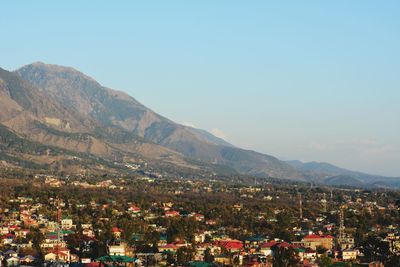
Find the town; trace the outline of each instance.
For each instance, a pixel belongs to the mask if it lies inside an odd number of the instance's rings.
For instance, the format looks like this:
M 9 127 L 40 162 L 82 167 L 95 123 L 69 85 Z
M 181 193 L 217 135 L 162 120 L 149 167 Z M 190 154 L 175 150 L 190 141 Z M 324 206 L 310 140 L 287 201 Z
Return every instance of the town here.
M 250 183 L 241 183 L 216 180 L 153 177 L 139 175 L 132 177 L 77 177 L 45 174 L 21 174 L 24 178 L 13 177 L 0 179 L 0 266 L 55 266 L 58 262 L 66 266 L 319 266 L 399 266 L 400 252 L 399 214 L 400 192 L 381 189 L 368 190 L 353 188 L 337 188 L 304 183 L 267 181 Z

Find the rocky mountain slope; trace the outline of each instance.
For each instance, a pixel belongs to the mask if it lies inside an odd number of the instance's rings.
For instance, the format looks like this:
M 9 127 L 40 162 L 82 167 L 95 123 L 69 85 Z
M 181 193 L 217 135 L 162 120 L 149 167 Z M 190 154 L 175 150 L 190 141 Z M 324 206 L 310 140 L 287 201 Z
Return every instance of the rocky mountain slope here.
M 291 161 L 285 162 L 271 156 L 252 151 L 241 149 L 205 131 L 178 124 L 154 112 L 126 93 L 102 86 L 92 78 L 72 68 L 46 64 L 40 62 L 27 65 L 13 72 L 0 69 L 0 165 L 39 168 L 48 168 L 56 170 L 80 172 L 84 170 L 109 171 L 120 172 L 126 164 L 140 163 L 181 173 L 204 173 L 206 177 L 218 174 L 238 174 L 309 181 L 330 185 L 388 187 L 393 186 L 400 187 L 399 179 L 372 175 L 346 170 L 327 163 Z
M 234 147 L 223 140 L 212 135 L 207 132 L 178 124 L 152 111 L 124 92 L 113 90 L 102 86 L 93 79 L 74 69 L 60 66 L 40 63 L 34 63 L 18 69 L 15 73 L 38 88 L 41 92 L 58 101 L 68 109 L 76 111 L 83 117 L 88 118 L 102 127 L 111 127 L 142 138 L 146 142 L 156 144 L 180 154 L 189 159 L 210 164 L 224 165 L 234 169 L 240 173 L 261 176 L 270 176 L 279 178 L 298 179 L 304 179 L 302 173 L 286 163 L 267 155 Z
M 167 148 L 145 140 L 118 127 L 111 125 L 107 126 L 72 107 L 67 107 L 51 94 L 23 79 L 18 75 L 0 68 L 0 122 L 2 142 L 1 152 L 3 161 L 2 165 L 7 165 L 5 159 L 9 158 L 12 166 L 19 161 L 32 163 L 23 166 L 50 166 L 55 159 L 60 162 L 71 157 L 77 158 L 81 156 L 84 161 L 91 158 L 98 162 L 154 162 L 154 164 L 168 164 L 181 167 L 199 170 L 199 165 L 189 162 L 182 154 Z M 100 164 L 96 166 L 92 164 L 90 168 L 106 168 Z M 15 151 L 15 144 L 19 144 L 19 148 Z M 57 153 L 48 153 L 44 151 L 56 151 Z M 47 150 L 46 147 L 51 147 L 54 149 Z

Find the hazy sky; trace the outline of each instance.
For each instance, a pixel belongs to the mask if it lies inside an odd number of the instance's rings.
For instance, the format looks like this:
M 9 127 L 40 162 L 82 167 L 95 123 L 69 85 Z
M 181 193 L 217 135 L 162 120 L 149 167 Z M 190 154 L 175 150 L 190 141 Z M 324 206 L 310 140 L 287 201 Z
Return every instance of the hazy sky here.
M 400 1 L 394 1 L 228 1 L 65 1 L 63 5 L 50 1 L 4 1 L 0 8 L 0 66 L 10 70 L 35 61 L 72 66 L 112 88 L 126 91 L 150 108 L 175 121 L 188 124 L 211 131 L 236 145 L 274 155 L 283 159 L 326 161 L 348 168 L 379 174 L 400 176 Z

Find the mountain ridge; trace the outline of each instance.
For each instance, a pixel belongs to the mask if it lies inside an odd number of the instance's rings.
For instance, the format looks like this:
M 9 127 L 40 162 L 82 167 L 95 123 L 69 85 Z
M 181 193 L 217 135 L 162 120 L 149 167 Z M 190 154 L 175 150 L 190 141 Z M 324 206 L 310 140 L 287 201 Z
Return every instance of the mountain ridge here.
M 204 130 L 179 124 L 154 112 L 125 92 L 104 87 L 93 78 L 71 67 L 36 62 L 24 66 L 12 72 L 0 69 L 0 123 L 23 138 L 47 145 L 89 155 L 110 162 L 140 162 L 147 161 L 164 166 L 211 172 L 221 168 L 228 172 L 261 177 L 279 178 L 315 182 L 328 185 L 365 186 L 400 186 L 400 179 L 392 177 L 376 176 L 344 169 L 328 163 L 291 161 L 282 161 L 272 156 L 254 151 L 239 148 L 220 138 Z
M 87 116 L 105 126 L 119 127 L 146 140 L 170 149 L 182 154 L 186 157 L 199 161 L 215 164 L 227 165 L 244 174 L 250 174 L 260 176 L 273 176 L 278 178 L 299 179 L 304 179 L 301 173 L 297 171 L 289 165 L 271 156 L 237 148 L 205 131 L 178 124 L 152 111 L 132 97 L 123 92 L 104 87 L 88 76 L 71 68 L 41 63 L 35 63 L 22 67 L 14 72 L 55 98 L 69 108 L 81 111 L 81 114 Z
M 377 175 L 373 175 L 365 173 L 358 171 L 354 171 L 339 167 L 329 163 L 325 162 L 319 162 L 315 161 L 309 162 L 304 162 L 297 160 L 291 160 L 286 162 L 290 164 L 290 165 L 302 172 L 318 174 L 318 179 L 316 176 L 316 181 L 330 185 L 349 185 L 357 187 L 362 186 L 371 187 L 375 184 L 379 184 L 381 183 L 391 185 L 398 187 L 400 186 L 400 177 L 392 177 Z

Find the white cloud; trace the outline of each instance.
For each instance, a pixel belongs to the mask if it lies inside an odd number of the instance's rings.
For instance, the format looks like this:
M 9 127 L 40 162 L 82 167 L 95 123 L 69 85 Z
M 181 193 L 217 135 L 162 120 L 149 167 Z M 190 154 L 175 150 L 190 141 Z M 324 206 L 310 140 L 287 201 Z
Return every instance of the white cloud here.
M 213 128 L 210 132 L 215 136 L 223 139 L 226 140 L 228 136 L 227 135 L 227 134 L 222 131 L 223 130 L 217 128 Z
M 188 122 L 183 122 L 182 125 L 194 128 L 198 128 L 195 126 L 195 124 Z

